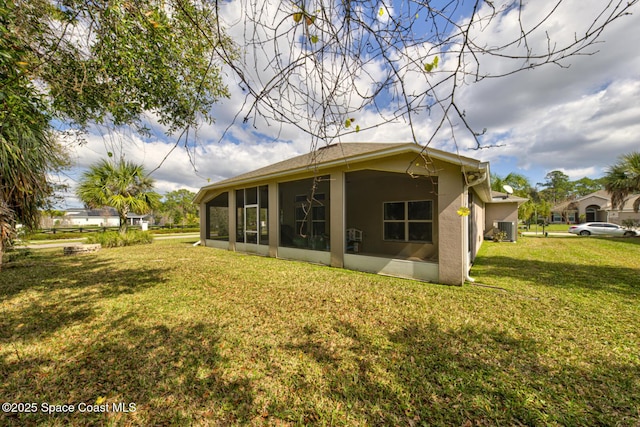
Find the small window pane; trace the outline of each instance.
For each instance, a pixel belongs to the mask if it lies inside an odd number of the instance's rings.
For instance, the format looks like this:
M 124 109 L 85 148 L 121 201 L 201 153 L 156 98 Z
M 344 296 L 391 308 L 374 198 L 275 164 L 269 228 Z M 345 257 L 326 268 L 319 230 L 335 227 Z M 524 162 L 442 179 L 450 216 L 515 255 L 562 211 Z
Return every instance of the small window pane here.
M 384 220 L 405 220 L 405 202 L 395 202 L 393 203 L 384 203 Z
M 318 206 L 311 208 L 313 209 L 312 216 L 314 221 L 319 220 L 317 221 L 324 220 L 325 220 L 325 207 L 323 206 Z
M 432 223 L 409 222 L 409 241 L 417 241 L 432 242 Z
M 252 188 L 247 188 L 245 191 L 246 197 L 246 201 L 245 205 L 250 205 L 259 203 L 258 202 L 258 188 L 256 187 L 250 187 Z
M 312 223 L 313 235 L 316 236 L 320 236 L 325 234 L 325 222 L 314 222 Z
M 384 240 L 405 240 L 405 222 L 384 222 Z
M 250 208 L 245 208 L 246 223 L 245 227 L 246 231 L 251 232 L 258 232 L 258 208 L 252 207 L 248 207 Z
M 432 216 L 431 201 L 414 201 L 412 202 L 408 202 L 408 220 L 431 220 Z
M 305 210 L 301 207 L 297 207 L 295 210 L 295 217 L 296 221 L 301 221 L 305 220 L 307 215 L 306 214 Z
M 240 207 L 238 207 L 236 211 L 237 211 L 236 216 L 237 220 L 236 237 L 236 241 L 239 242 L 244 242 L 244 209 Z
M 300 235 L 307 235 L 307 222 L 297 221 L 296 220 L 296 225 L 295 234 Z

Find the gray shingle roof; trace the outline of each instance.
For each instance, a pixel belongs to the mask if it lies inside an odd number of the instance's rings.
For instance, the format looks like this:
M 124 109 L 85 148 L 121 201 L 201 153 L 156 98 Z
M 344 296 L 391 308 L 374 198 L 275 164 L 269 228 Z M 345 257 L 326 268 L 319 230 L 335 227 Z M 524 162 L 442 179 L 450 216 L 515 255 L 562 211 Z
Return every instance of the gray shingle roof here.
M 258 178 L 292 170 L 300 169 L 305 167 L 311 169 L 322 164 L 342 159 L 347 159 L 358 155 L 371 153 L 384 150 L 406 144 L 392 143 L 346 143 L 342 144 L 335 144 L 321 148 L 315 151 L 272 164 L 265 167 L 218 182 L 214 184 L 216 186 L 230 184 L 239 181 L 244 181 L 250 179 Z
M 267 166 L 262 168 L 211 184 L 201 188 L 194 200 L 198 202 L 208 190 L 256 181 L 262 178 L 291 174 L 307 170 L 320 169 L 325 166 L 339 162 L 347 163 L 365 156 L 375 156 L 378 152 L 381 157 L 402 152 L 414 152 L 418 154 L 421 150 L 426 150 L 427 155 L 456 163 L 465 163 L 471 165 L 480 165 L 479 161 L 443 151 L 430 148 L 426 149 L 422 146 L 412 143 L 339 143 L 323 147 L 311 152 Z

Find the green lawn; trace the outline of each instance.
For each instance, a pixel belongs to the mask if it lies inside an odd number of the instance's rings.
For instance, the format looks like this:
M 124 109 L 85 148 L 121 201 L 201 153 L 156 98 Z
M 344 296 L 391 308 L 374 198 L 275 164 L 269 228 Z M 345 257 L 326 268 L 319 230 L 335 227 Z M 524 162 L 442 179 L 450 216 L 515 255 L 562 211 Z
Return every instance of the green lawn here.
M 342 425 L 436 425 L 449 426 L 516 425 L 640 425 L 640 239 L 554 238 L 529 238 L 513 243 L 485 242 L 472 273 L 477 285 L 450 287 L 196 247 L 185 241 L 157 241 L 150 245 L 102 250 L 95 254 L 64 257 L 61 249 L 34 249 L 29 256 L 16 257 L 0 274 L 0 402 L 35 402 L 38 414 L 0 414 L 0 425 L 288 425 L 311 424 Z M 75 412 L 50 415 L 40 413 L 44 405 L 74 404 Z M 106 413 L 79 412 L 81 402 L 112 410 Z M 113 404 L 135 404 L 135 412 L 113 412 Z
M 520 231 L 525 231 L 542 233 L 543 231 L 548 232 L 567 232 L 571 225 L 569 224 L 550 224 L 545 226 L 532 224 L 528 230 L 521 228 Z

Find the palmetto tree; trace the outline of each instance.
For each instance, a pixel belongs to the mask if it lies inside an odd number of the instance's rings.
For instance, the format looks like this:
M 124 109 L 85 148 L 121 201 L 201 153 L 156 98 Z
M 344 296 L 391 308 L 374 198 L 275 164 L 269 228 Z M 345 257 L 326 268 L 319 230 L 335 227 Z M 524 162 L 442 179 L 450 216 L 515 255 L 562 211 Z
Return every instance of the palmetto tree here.
M 39 223 L 39 210 L 46 207 L 49 197 L 53 194 L 55 187 L 48 179 L 48 173 L 54 171 L 61 162 L 60 152 L 52 135 L 48 131 L 45 122 L 36 110 L 28 111 L 32 120 L 13 120 L 0 113 L 0 265 L 5 246 L 10 243 L 15 234 L 16 224 L 20 223 L 28 229 L 37 228 Z
M 625 201 L 629 195 L 640 192 L 640 152 L 631 152 L 620 157 L 618 162 L 609 168 L 604 178 L 605 186 L 606 191 L 610 194 L 613 209 L 624 206 Z M 635 199 L 633 206 L 634 212 L 640 211 L 640 196 Z
M 47 206 L 50 198 L 56 189 L 55 183 L 50 180 L 50 174 L 64 167 L 66 162 L 66 154 L 50 129 L 50 116 L 46 114 L 46 104 L 40 95 L 39 90 L 32 84 L 24 67 L 30 48 L 20 42 L 13 31 L 8 28 L 12 25 L 13 14 L 5 6 L 4 2 L 0 1 L 0 268 L 4 249 L 15 238 L 16 225 L 20 224 L 29 229 L 37 228 L 39 224 L 39 211 Z
M 116 209 L 120 218 L 120 232 L 125 233 L 127 229 L 127 217 L 130 212 L 142 214 L 148 213 L 159 204 L 160 195 L 153 191 L 154 180 L 146 175 L 144 168 L 140 165 L 122 160 L 114 164 L 104 160 L 92 166 L 83 175 L 79 186 L 76 192 L 79 198 L 90 208 L 95 208 L 108 206 Z

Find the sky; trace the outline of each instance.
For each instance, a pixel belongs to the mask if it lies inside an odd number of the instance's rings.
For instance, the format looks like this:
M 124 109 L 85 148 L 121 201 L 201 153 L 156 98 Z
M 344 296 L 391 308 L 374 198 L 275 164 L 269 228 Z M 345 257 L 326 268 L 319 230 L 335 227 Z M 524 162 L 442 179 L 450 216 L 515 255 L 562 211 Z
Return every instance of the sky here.
M 486 129 L 481 142 L 494 147 L 477 150 L 470 136 L 458 128 L 455 145 L 444 135 L 434 140 L 430 147 L 456 151 L 465 156 L 489 162 L 492 173 L 502 176 L 515 172 L 526 176 L 533 185 L 542 182 L 549 171 L 560 170 L 574 180 L 584 177 L 598 178 L 623 154 L 640 149 L 640 4 L 635 4 L 632 15 L 621 18 L 605 29 L 598 43 L 589 50 L 590 54 L 572 57 L 562 62 L 563 67 L 552 64 L 502 77 L 459 86 L 456 100 L 464 108 L 465 116 L 474 129 Z M 85 169 L 111 152 L 123 154 L 126 159 L 143 164 L 155 180 L 157 192 L 164 193 L 183 188 L 196 192 L 205 185 L 307 152 L 313 147 L 310 137 L 292 125 L 280 124 L 257 117 L 247 123 L 242 123 L 242 112 L 246 110 L 246 98 L 241 86 L 230 72 L 225 73 L 232 97 L 215 105 L 212 111 L 216 123 L 201 127 L 190 134 L 198 147 L 190 150 L 175 146 L 175 138 L 164 136 L 161 126 L 152 126 L 151 137 L 142 137 L 127 129 L 111 130 L 97 129 L 85 136 L 83 145 L 73 144 L 71 154 L 75 166 L 60 177 L 70 187 L 61 208 L 81 207 L 72 190 Z M 567 6 L 558 9 L 542 33 L 561 39 L 574 36 L 589 19 L 590 4 L 603 4 L 600 0 L 571 0 Z M 376 127 L 343 137 L 342 142 L 410 142 L 411 133 L 405 122 Z M 490 46 L 518 29 L 512 16 L 506 14 L 478 32 L 476 40 Z M 430 135 L 433 131 L 435 117 L 418 116 L 414 126 L 417 135 Z M 497 73 L 508 65 L 492 59 L 481 66 Z M 243 29 L 229 28 L 229 34 L 242 46 Z M 371 111 L 362 111 L 357 122 L 366 129 Z M 531 43 L 547 43 L 543 36 Z M 544 8 L 536 8 L 532 13 L 542 12 Z

